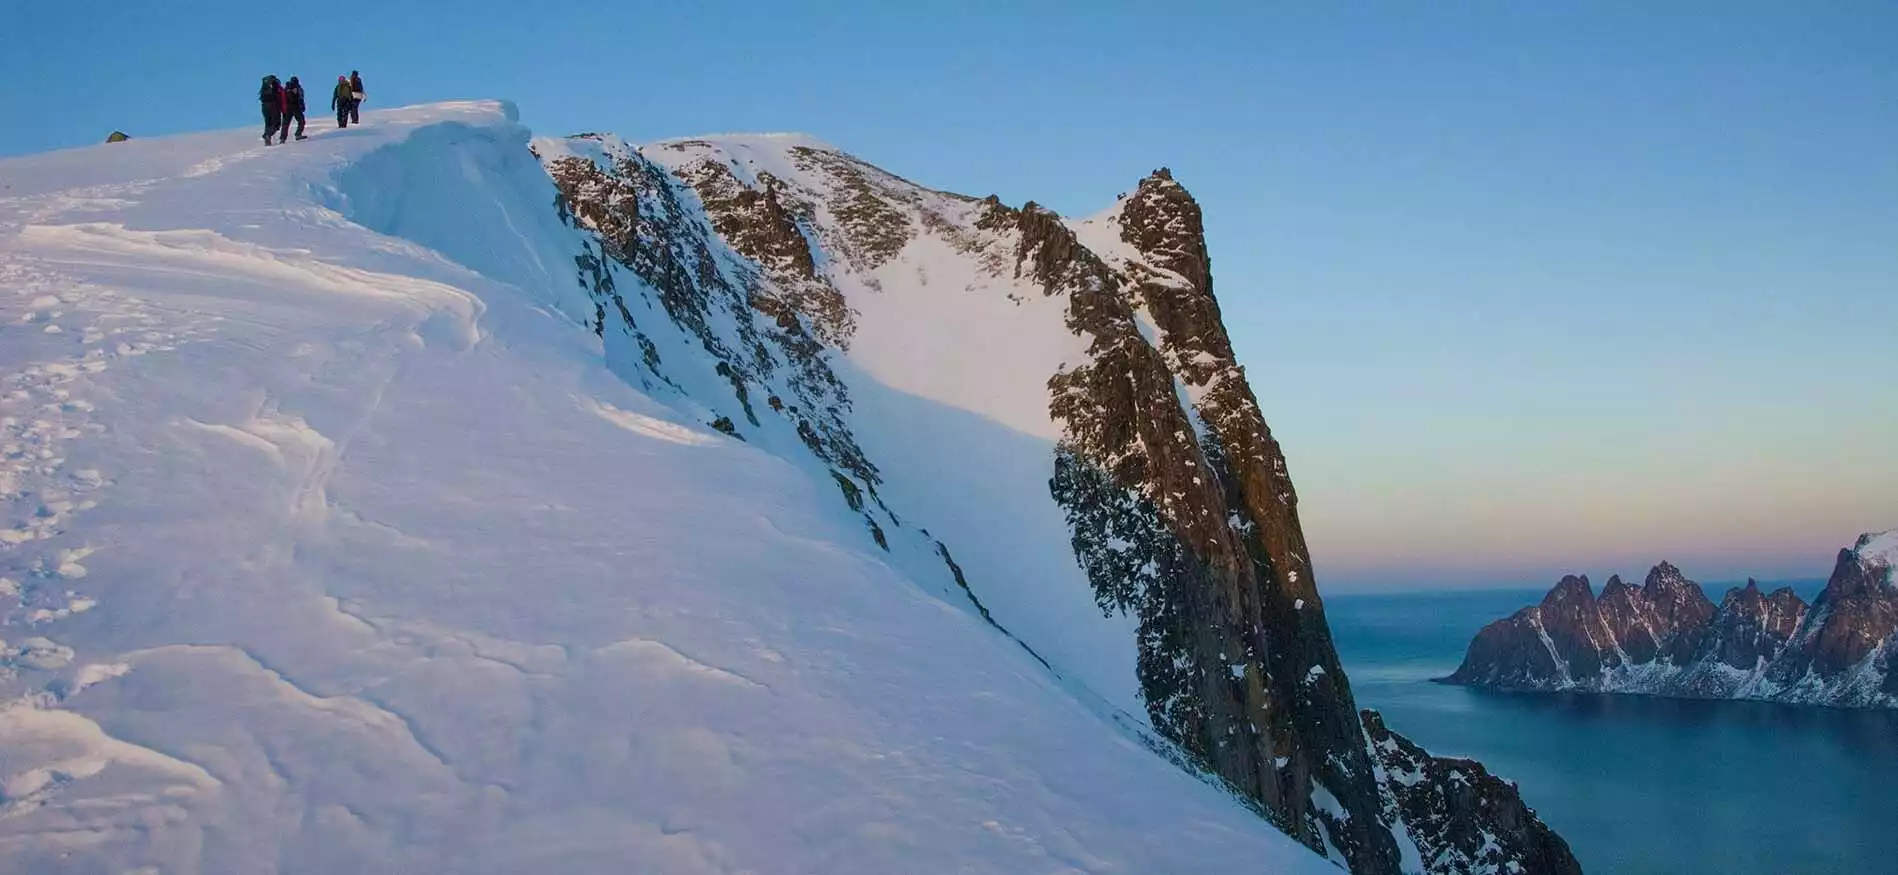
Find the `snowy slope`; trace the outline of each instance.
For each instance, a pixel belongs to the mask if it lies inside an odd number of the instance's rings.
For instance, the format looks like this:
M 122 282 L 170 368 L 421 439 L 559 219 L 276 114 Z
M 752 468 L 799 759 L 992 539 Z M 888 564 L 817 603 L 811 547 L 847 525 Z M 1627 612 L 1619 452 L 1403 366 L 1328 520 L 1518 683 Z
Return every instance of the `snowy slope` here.
M 368 114 L 364 126 L 264 150 L 250 130 L 135 142 L 0 162 L 0 586 L 8 703 L 0 712 L 0 869 L 40 872 L 637 871 L 694 872 L 1330 871 L 1331 867 L 1221 792 L 1165 762 L 894 552 L 879 551 L 831 484 L 777 449 L 793 440 L 769 421 L 737 441 L 709 428 L 712 366 L 690 338 L 661 324 L 649 336 L 673 383 L 638 385 L 630 351 L 585 329 L 594 307 L 572 277 L 588 242 L 554 215 L 553 190 L 506 105 L 465 102 Z M 901 469 L 955 448 L 1000 470 L 1047 450 L 1046 399 L 958 396 L 960 381 L 910 367 L 916 349 L 879 339 L 1009 306 L 1007 289 L 978 288 L 920 252 L 886 266 L 982 303 L 937 313 L 924 296 L 878 303 L 852 289 L 864 340 L 839 367 L 860 371 L 852 423 L 879 463 Z M 929 518 L 945 541 L 996 544 L 963 561 L 972 575 L 1005 582 L 1004 551 L 1067 533 L 1047 503 L 992 519 L 979 484 L 930 496 L 890 476 L 886 498 Z M 1122 708 L 1128 681 L 1097 634 L 1063 651 L 1057 624 L 1093 605 L 993 584 L 983 594 L 1001 617 L 1022 622 Z M 1064 354 L 997 324 L 983 347 L 955 351 L 966 368 L 1044 369 Z M 925 419 L 970 418 L 957 430 L 922 429 Z
M 1087 343 L 1066 328 L 1066 298 L 1047 295 L 1033 280 L 993 268 L 1013 262 L 1012 253 L 978 251 L 989 241 L 970 231 L 983 207 L 979 201 L 930 190 L 863 164 L 796 160 L 796 154 L 839 155 L 833 147 L 804 134 L 718 136 L 651 144 L 641 155 L 689 179 L 706 164 L 722 167 L 747 186 L 766 174 L 782 181 L 808 215 L 822 248 L 844 256 L 819 266 L 823 277 L 841 293 L 854 315 L 856 329 L 839 357 L 840 372 L 853 388 L 851 426 L 865 451 L 887 475 L 881 493 L 892 509 L 948 544 L 983 602 L 1003 626 L 1031 643 L 1055 668 L 1135 719 L 1146 719 L 1136 682 L 1134 621 L 1119 615 L 1104 617 L 1070 546 L 1070 529 L 1046 488 L 1059 429 L 1050 416 L 1048 379 L 1085 358 Z M 874 217 L 882 224 L 910 231 L 881 258 L 854 244 L 851 184 L 858 178 L 895 212 Z

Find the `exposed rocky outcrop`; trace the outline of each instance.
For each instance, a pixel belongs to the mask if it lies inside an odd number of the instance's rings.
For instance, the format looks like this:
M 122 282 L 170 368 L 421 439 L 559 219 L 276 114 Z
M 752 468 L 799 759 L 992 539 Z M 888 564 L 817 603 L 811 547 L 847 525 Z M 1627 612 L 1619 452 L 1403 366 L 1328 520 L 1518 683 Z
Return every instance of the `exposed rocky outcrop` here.
M 706 140 L 659 144 L 665 168 L 630 148 L 542 157 L 561 192 L 559 208 L 600 239 L 596 261 L 577 265 L 600 310 L 595 331 L 637 335 L 646 316 L 613 288 L 607 263 L 622 265 L 657 290 L 665 312 L 715 355 L 746 420 L 716 419 L 726 433 L 770 432 L 770 417 L 787 418 L 886 551 L 901 520 L 876 494 L 882 474 L 849 433 L 849 399 L 829 360 L 848 351 L 859 328 L 844 288 L 881 293 L 881 271 L 921 238 L 1021 294 L 1053 300 L 1086 353 L 1045 377 L 1049 417 L 1061 433 L 1052 454 L 1049 493 L 1067 517 L 1071 546 L 1103 614 L 1125 614 L 1137 622 L 1137 681 L 1157 750 L 1228 787 L 1283 830 L 1361 873 L 1451 872 L 1475 859 L 1526 872 L 1575 870 L 1523 830 L 1539 827 L 1512 787 L 1476 769 L 1444 769 L 1405 741 L 1404 755 L 1431 764 L 1421 786 L 1393 787 L 1338 661 L 1304 543 L 1286 463 L 1236 362 L 1213 289 L 1199 206 L 1165 169 L 1151 175 L 1109 215 L 1077 224 L 1031 202 L 1019 208 L 925 189 L 835 150 L 792 141 L 761 155 L 755 142 L 732 152 Z M 983 619 L 1002 628 L 977 595 L 993 582 L 971 578 L 940 541 L 931 548 Z M 1409 799 L 1431 793 L 1452 807 L 1407 825 Z M 1453 773 L 1487 778 L 1478 797 L 1462 795 Z M 1499 836 L 1503 845 L 1466 847 L 1471 836 Z M 656 360 L 647 367 L 655 381 L 676 383 Z M 1433 852 L 1414 859 L 1410 843 Z
M 1092 362 L 1051 380 L 1055 415 L 1068 427 L 1055 480 L 1056 498 L 1069 512 L 1078 552 L 1105 601 L 1142 618 L 1142 681 L 1156 726 L 1281 817 L 1289 830 L 1316 846 L 1335 844 L 1358 871 L 1394 868 L 1399 851 L 1382 816 L 1379 790 L 1348 683 L 1339 665 L 1309 569 L 1284 459 L 1237 368 L 1213 292 L 1198 205 L 1164 170 L 1144 180 L 1118 211 L 1122 274 L 1117 276 L 1044 211 L 1026 207 L 1019 217 L 1024 257 L 1034 256 L 1037 276 L 1066 281 L 1074 292 L 1070 326 L 1093 339 Z M 1122 530 L 1141 531 L 1140 549 L 1114 550 Z M 1140 319 L 1150 319 L 1163 335 L 1156 346 L 1141 334 Z M 1336 806 L 1312 804 L 1313 797 L 1335 800 Z
M 787 196 L 777 178 L 767 173 L 759 173 L 757 189 L 740 182 L 727 165 L 701 160 L 678 174 L 695 189 L 716 231 L 739 253 L 752 261 L 775 282 L 753 290 L 752 304 L 777 323 L 785 324 L 802 315 L 811 323 L 815 336 L 829 346 L 845 349 L 854 330 L 854 314 L 840 292 L 817 269 L 806 224 L 785 202 Z
M 1898 562 L 1898 530 L 1860 536 L 1853 546 L 1841 550 L 1830 578 L 1780 659 L 1767 667 L 1765 685 L 1776 698 L 1850 706 L 1898 707 L 1898 671 L 1893 671 L 1898 652 L 1898 581 L 1893 580 Z
M 1729 590 L 1706 632 L 1706 656 L 1718 664 L 1743 669 L 1770 662 L 1780 655 L 1795 633 L 1807 609 L 1805 603 L 1789 588 L 1782 587 L 1769 595 L 1763 594 L 1754 580 L 1749 579 L 1744 587 Z
M 1829 582 L 1810 609 L 1791 588 L 1764 593 L 1754 580 L 1728 591 L 1716 609 L 1697 585 L 1668 563 L 1658 565 L 1638 590 L 1613 577 L 1596 599 L 1585 577 L 1565 577 L 1539 604 L 1484 627 L 1473 640 L 1462 663 L 1446 682 L 1496 689 L 1620 692 L 1707 698 L 1743 698 L 1852 707 L 1898 707 L 1898 684 L 1889 668 L 1898 631 L 1898 589 L 1891 580 L 1898 536 L 1867 534 L 1841 553 Z
M 1389 730 L 1377 712 L 1368 710 L 1362 713 L 1374 758 L 1388 778 L 1385 784 L 1410 831 L 1422 858 L 1441 870 L 1462 873 L 1542 872 L 1547 873 L 1580 873 L 1581 869 L 1566 842 L 1538 818 L 1534 810 L 1524 804 L 1514 784 L 1492 775 L 1479 761 L 1432 756 L 1405 737 Z
M 590 148 L 587 155 L 549 155 L 542 158 L 558 192 L 555 207 L 573 223 L 596 234 L 600 253 L 577 260 L 578 279 L 597 302 L 595 333 L 615 332 L 631 338 L 642 351 L 640 359 L 655 380 L 676 390 L 628 302 L 603 266 L 607 259 L 626 267 L 655 292 L 667 316 L 712 355 L 750 427 L 760 427 L 759 397 L 769 405 L 766 414 L 783 418 L 811 453 L 875 498 L 880 476 L 848 428 L 850 397 L 824 356 L 825 342 L 845 343 L 851 328 L 848 309 L 812 268 L 812 254 L 773 190 L 739 192 L 709 175 L 698 182 L 725 196 L 714 210 L 686 202 L 698 193 L 660 166 L 619 143 L 584 134 Z M 882 523 L 866 512 L 866 528 L 881 539 Z M 726 432 L 741 437 L 737 424 L 726 418 Z M 707 228 L 698 216 L 710 217 L 713 227 Z
M 1144 180 L 1106 221 L 1119 243 L 1104 260 L 1050 213 L 1031 203 L 1018 212 L 991 203 L 982 222 L 1018 233 L 1017 272 L 1036 277 L 1049 293 L 1070 295 L 1070 329 L 1091 339 L 1090 361 L 1053 377 L 1053 414 L 1066 428 L 1051 487 L 1070 520 L 1076 554 L 1088 571 L 1103 610 L 1122 610 L 1140 619 L 1140 676 L 1154 725 L 1313 847 L 1335 847 L 1356 871 L 1395 871 L 1404 860 L 1401 820 L 1365 740 L 1365 730 L 1337 656 L 1311 572 L 1283 452 L 1272 437 L 1235 358 L 1213 293 L 1199 205 L 1163 169 Z M 1429 859 L 1432 870 L 1448 871 L 1449 856 Z

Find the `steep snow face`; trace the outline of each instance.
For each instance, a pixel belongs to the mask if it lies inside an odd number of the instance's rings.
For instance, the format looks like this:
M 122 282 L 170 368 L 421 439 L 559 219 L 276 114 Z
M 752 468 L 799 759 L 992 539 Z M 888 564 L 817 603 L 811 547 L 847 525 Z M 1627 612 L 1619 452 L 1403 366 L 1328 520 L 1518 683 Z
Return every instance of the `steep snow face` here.
M 1045 403 L 963 392 L 917 367 L 893 340 L 938 295 L 973 302 L 951 315 L 994 332 L 954 361 L 1048 376 L 1071 348 L 966 313 L 1035 312 L 1044 302 L 943 269 L 923 282 L 936 241 L 909 242 L 898 259 L 872 236 L 851 235 L 823 276 L 850 293 L 859 328 L 848 358 L 799 360 L 801 329 L 767 322 L 746 306 L 750 271 L 671 182 L 623 190 L 666 243 L 634 272 L 606 256 L 608 241 L 561 221 L 554 190 L 504 104 L 461 103 L 366 114 L 366 125 L 267 150 L 246 130 L 0 161 L 0 413 L 0 584 L 6 705 L 0 711 L 0 850 L 22 871 L 670 871 L 1328 871 L 1332 868 L 1219 791 L 1151 753 L 1086 686 L 1066 684 L 981 617 L 942 544 L 1006 620 L 1044 621 L 1034 645 L 1058 651 L 1063 612 L 1050 550 L 1026 555 L 1019 578 L 998 555 L 1064 528 L 1047 503 L 986 519 L 984 488 L 937 479 L 941 497 L 896 475 L 939 457 L 1004 482 L 1048 449 Z M 806 404 L 842 402 L 830 372 L 850 380 L 849 427 L 882 472 L 857 463 L 846 433 Z M 592 164 L 630 151 L 601 138 L 571 154 Z M 915 217 L 967 208 L 969 201 L 924 194 Z M 791 173 L 754 148 L 733 172 Z M 910 506 L 931 519 L 933 539 L 894 518 Z M 1080 668 L 1106 659 L 1076 648 L 1047 659 Z M 1015 525 L 1018 540 L 961 548 Z M 844 202 L 829 233 L 855 234 Z
M 803 136 L 727 137 L 662 142 L 644 148 L 643 155 L 692 180 L 720 167 L 748 186 L 765 177 L 776 179 L 805 217 L 822 250 L 838 254 L 822 273 L 844 293 L 862 326 L 848 347 L 850 363 L 865 375 L 893 389 L 993 420 L 1020 433 L 1052 442 L 1061 435 L 1050 415 L 1046 382 L 1054 373 L 1083 360 L 1087 343 L 1066 328 L 1067 301 L 1012 273 L 986 269 L 1014 259 L 996 236 L 974 230 L 984 205 L 973 199 L 925 189 Z
M 947 544 L 971 586 L 1001 625 L 1024 639 L 1062 673 L 1139 720 L 1147 712 L 1137 684 L 1134 622 L 1117 614 L 1104 617 L 1073 554 L 1067 522 L 1047 493 L 1060 431 L 1050 415 L 1049 380 L 1087 358 L 1087 340 L 1067 328 L 1068 299 L 1047 293 L 1032 277 L 1017 277 L 1012 238 L 977 226 L 986 203 L 929 189 L 857 160 L 806 136 L 739 135 L 663 142 L 641 148 L 640 155 L 688 181 L 716 216 L 738 188 L 767 188 L 781 201 L 813 253 L 812 273 L 846 302 L 854 329 L 835 351 L 834 366 L 851 386 L 851 431 L 884 476 L 877 491 L 893 510 Z

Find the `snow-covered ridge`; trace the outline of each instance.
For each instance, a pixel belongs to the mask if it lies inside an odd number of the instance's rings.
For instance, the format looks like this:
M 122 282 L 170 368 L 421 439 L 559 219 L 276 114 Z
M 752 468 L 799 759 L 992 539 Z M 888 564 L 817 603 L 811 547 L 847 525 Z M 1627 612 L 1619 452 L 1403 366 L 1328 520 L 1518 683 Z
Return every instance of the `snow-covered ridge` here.
M 1115 869 L 1131 871 L 1317 871 L 1331 868 L 1220 791 L 1143 748 L 1139 726 L 1117 726 L 1112 696 L 1062 681 L 981 618 L 912 522 L 885 524 L 886 552 L 853 509 L 791 422 L 751 396 L 755 426 L 705 339 L 736 341 L 757 316 L 710 292 L 695 302 L 705 333 L 677 324 L 657 288 L 602 257 L 598 238 L 560 220 L 551 184 L 505 104 L 470 102 L 366 113 L 366 125 L 266 149 L 249 130 L 150 140 L 0 162 L 0 411 L 0 572 L 9 704 L 0 709 L 0 853 L 25 871 L 580 871 L 633 865 L 662 872 Z M 901 344 L 861 341 L 837 367 L 852 388 L 852 428 L 886 469 L 884 501 L 943 521 L 930 529 L 1016 632 L 1068 609 L 1047 590 L 999 583 L 1054 572 L 1059 551 L 1029 549 L 1040 531 L 1066 536 L 1058 513 L 1032 507 L 1001 522 L 1023 532 L 992 543 L 982 515 L 1047 444 L 1005 427 L 952 388 L 903 374 Z M 884 296 L 913 304 L 978 288 L 949 256 L 888 267 Z M 680 254 L 742 291 L 750 269 L 712 234 L 704 215 L 685 215 L 668 231 Z M 989 475 L 943 496 L 894 475 L 951 456 Z M 963 313 L 948 304 L 921 314 L 859 306 L 860 337 Z M 597 333 L 600 281 L 617 290 L 629 331 Z M 796 404 L 790 361 L 768 340 L 769 385 Z M 996 326 L 996 347 L 1044 349 L 1047 338 Z M 657 189 L 642 192 L 641 209 L 692 203 Z M 1080 674 L 1100 673 L 1084 649 L 1057 654 Z M 1013 545 L 1026 551 L 1014 578 L 993 576 Z M 991 307 L 1009 313 L 1008 289 L 994 286 Z

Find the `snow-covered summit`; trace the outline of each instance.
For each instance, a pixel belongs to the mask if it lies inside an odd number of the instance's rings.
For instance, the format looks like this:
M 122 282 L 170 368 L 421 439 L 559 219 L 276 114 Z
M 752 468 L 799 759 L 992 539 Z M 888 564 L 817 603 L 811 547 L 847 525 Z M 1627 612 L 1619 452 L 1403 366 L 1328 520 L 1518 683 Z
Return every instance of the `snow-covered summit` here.
M 551 210 L 554 190 L 504 104 L 467 102 L 366 113 L 364 125 L 266 149 L 249 130 L 150 140 L 0 162 L 0 437 L 0 567 L 9 704 L 0 710 L 0 842 L 21 871 L 588 871 L 632 865 L 649 871 L 1016 871 L 1068 867 L 1214 871 L 1330 869 L 1226 795 L 1148 752 L 971 612 L 948 609 L 877 548 L 830 484 L 763 447 L 721 435 L 688 400 L 720 377 L 694 383 L 698 340 L 641 315 L 679 390 L 641 391 L 585 327 L 594 310 L 572 275 L 588 241 Z
M 1332 651 L 1285 468 L 1218 325 L 1195 205 L 1179 186 L 1149 185 L 1124 218 L 1120 261 L 1101 256 L 1050 212 L 932 191 L 802 136 L 729 136 L 634 147 L 606 133 L 534 140 L 505 103 L 466 102 L 370 112 L 361 126 L 267 148 L 248 130 L 151 140 L 0 162 L 0 416 L 0 788 L 0 844 L 30 871 L 590 871 L 1260 871 L 1330 870 L 1320 853 L 1367 873 L 1572 858 L 1545 828 L 1437 806 L 1431 818 L 1486 823 L 1458 834 L 1404 820 Z
M 1894 568 L 1898 568 L 1898 529 L 1875 533 L 1862 534 L 1850 548 L 1860 561 L 1868 565 L 1885 567 L 1886 583 L 1893 583 Z

